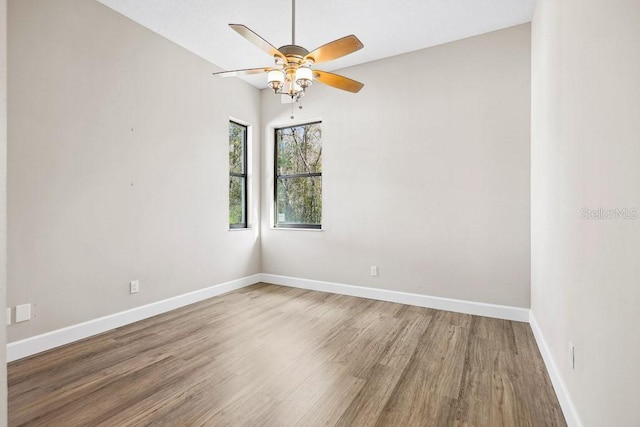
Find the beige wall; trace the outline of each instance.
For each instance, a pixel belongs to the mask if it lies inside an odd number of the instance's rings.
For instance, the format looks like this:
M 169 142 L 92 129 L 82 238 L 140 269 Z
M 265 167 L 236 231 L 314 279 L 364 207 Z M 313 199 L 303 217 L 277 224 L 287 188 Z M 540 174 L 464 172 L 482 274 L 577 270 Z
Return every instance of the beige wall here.
M 265 89 L 262 95 L 264 146 L 263 167 L 263 271 L 267 273 L 529 308 L 530 291 L 530 28 L 528 24 L 348 69 L 342 73 L 367 84 L 357 96 L 314 84 L 309 90 L 302 111 L 295 110 L 296 120 L 290 120 L 290 106 L 280 104 L 279 98 Z M 273 198 L 273 127 L 316 119 L 323 120 L 323 231 L 272 230 L 271 206 Z M 370 277 L 371 265 L 379 266 L 379 277 Z
M 640 398 L 639 384 L 640 336 L 637 329 L 640 324 L 640 270 L 638 260 L 640 241 L 640 219 L 582 220 L 582 209 L 640 208 L 640 47 L 640 3 L 636 0 L 607 1 L 599 0 L 538 0 L 532 27 L 532 310 L 584 426 L 618 426 L 639 424 L 636 408 Z M 575 345 L 576 370 L 569 367 L 569 340 Z
M 6 149 L 7 145 L 6 130 L 7 126 L 6 95 L 6 71 L 7 67 L 6 58 L 7 35 L 6 16 L 6 0 L 0 0 L 0 309 L 3 320 L 0 324 L 0 426 L 6 425 L 7 421 L 7 391 L 6 368 L 6 329 L 4 319 L 4 312 L 6 305 L 6 190 Z
M 221 80 L 211 76 L 216 67 L 93 0 L 10 0 L 9 5 L 9 88 L 8 257 L 9 279 L 8 304 L 33 303 L 33 320 L 8 327 L 9 342 L 260 272 L 260 245 L 257 226 L 249 231 L 228 231 L 228 121 L 230 116 L 253 124 L 253 172 L 259 167 L 260 92 L 238 79 Z M 255 198 L 250 218 L 258 222 L 258 179 L 252 175 Z M 141 293 L 129 295 L 129 280 L 141 280 Z

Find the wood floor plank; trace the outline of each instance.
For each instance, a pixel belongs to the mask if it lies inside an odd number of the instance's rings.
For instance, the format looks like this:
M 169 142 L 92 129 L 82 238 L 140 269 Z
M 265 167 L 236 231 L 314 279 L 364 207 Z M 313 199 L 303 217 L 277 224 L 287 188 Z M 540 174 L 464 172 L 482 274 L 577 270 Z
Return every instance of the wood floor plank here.
M 421 338 L 424 334 L 432 319 L 432 316 L 417 316 L 405 322 L 407 323 L 400 332 L 397 338 L 387 350 L 380 360 L 380 364 L 398 370 L 404 369 L 415 351 Z
M 392 393 L 401 377 L 403 370 L 378 364 L 377 368 L 366 382 L 336 423 L 337 426 L 371 426 L 375 425 Z
M 318 426 L 335 425 L 344 412 L 350 404 L 354 396 L 357 395 L 364 385 L 366 380 L 347 374 L 343 374 L 333 387 L 326 389 L 323 393 L 313 400 L 313 404 L 305 413 L 303 417 L 295 422 L 294 425 L 303 426 Z
M 410 360 L 383 411 L 378 425 L 421 425 L 426 419 L 441 423 L 453 416 L 455 400 L 459 394 L 469 332 L 463 327 L 455 325 L 465 323 L 445 312 L 438 312 L 429 324 Z
M 345 426 L 562 426 L 566 425 L 532 333 L 528 324 L 260 283 L 9 364 L 9 426 L 133 426 L 156 425 L 181 426 L 296 426 L 336 425 Z
M 420 340 L 431 320 L 431 316 L 425 316 L 419 315 L 407 322 L 394 341 L 380 358 L 377 366 L 372 370 L 372 374 L 360 392 L 355 397 L 345 412 L 336 424 L 341 426 L 366 425 L 375 425 L 406 367 Z

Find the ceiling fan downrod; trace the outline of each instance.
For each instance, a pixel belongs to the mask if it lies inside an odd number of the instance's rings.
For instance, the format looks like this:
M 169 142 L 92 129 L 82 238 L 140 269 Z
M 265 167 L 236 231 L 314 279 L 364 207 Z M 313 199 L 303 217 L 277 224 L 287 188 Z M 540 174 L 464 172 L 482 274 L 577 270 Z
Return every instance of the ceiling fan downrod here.
M 295 0 L 292 0 L 292 45 L 295 45 Z

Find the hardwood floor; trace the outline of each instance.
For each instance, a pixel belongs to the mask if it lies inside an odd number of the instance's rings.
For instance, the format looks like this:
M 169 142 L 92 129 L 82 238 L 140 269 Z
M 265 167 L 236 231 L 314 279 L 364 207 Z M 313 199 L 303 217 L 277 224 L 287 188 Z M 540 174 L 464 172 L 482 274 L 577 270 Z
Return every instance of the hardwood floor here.
M 47 426 L 130 426 L 149 425 L 188 426 L 291 426 L 562 426 L 566 425 L 528 324 L 264 284 L 258 284 L 32 357 L 9 364 L 9 425 Z

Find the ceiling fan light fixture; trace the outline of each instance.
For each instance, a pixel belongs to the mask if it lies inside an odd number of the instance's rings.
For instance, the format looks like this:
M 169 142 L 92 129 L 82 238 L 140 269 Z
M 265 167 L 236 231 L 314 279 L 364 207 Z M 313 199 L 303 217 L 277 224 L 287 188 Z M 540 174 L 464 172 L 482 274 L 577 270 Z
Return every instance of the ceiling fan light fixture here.
M 361 83 L 343 76 L 319 70 L 313 68 L 318 63 L 331 61 L 352 53 L 363 48 L 362 42 L 353 34 L 340 38 L 321 46 L 310 52 L 305 48 L 295 44 L 295 0 L 291 0 L 292 4 L 292 40 L 290 44 L 277 48 L 243 24 L 229 24 L 230 28 L 250 42 L 271 56 L 276 64 L 267 67 L 217 72 L 212 74 L 222 77 L 231 77 L 264 73 L 268 73 L 267 80 L 268 86 L 277 95 L 291 103 L 299 101 L 305 94 L 307 88 L 312 85 L 314 80 L 326 85 L 353 93 L 357 93 L 364 85 Z
M 280 70 L 273 70 L 268 73 L 268 86 L 272 89 L 277 93 L 279 89 L 283 86 L 285 79 L 284 73 Z
M 296 99 L 301 97 L 304 96 L 304 91 L 302 87 L 296 82 L 288 79 L 287 81 L 285 93 L 290 96 L 295 97 Z
M 305 89 L 311 85 L 313 81 L 313 73 L 311 69 L 307 67 L 302 67 L 302 66 L 296 69 L 295 76 L 295 81 L 301 88 Z

